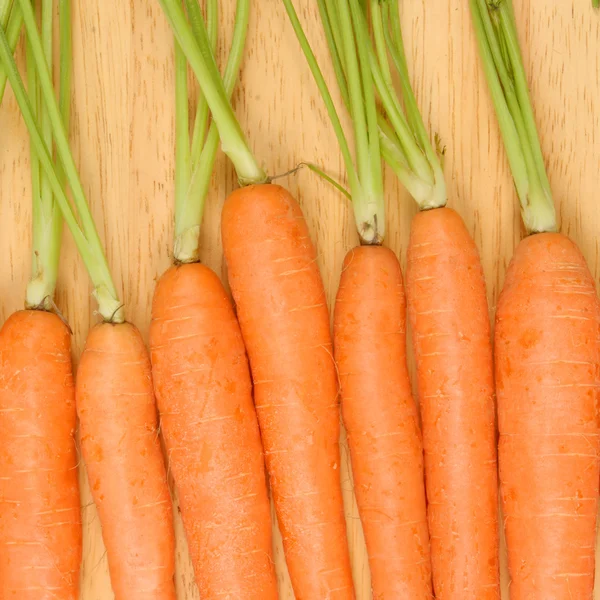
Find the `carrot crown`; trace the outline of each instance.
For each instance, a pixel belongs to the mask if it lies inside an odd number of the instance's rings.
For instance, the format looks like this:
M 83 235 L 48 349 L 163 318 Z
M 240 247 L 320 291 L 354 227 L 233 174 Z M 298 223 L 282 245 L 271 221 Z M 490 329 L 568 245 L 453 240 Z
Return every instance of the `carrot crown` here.
M 16 48 L 22 27 L 22 14 L 18 0 L 0 0 L 0 28 L 4 30 L 9 45 L 13 54 Z M 7 80 L 7 73 L 0 62 L 0 105 L 2 102 Z
M 557 231 L 557 224 L 550 186 L 545 167 L 528 90 L 527 82 L 519 46 L 513 9 L 511 0 L 470 0 L 471 11 L 482 62 L 497 115 L 515 185 L 520 201 L 523 221 L 528 233 Z
M 352 115 L 356 148 L 356 170 L 331 96 L 303 30 L 291 0 L 283 0 L 284 4 L 325 103 L 341 147 L 348 175 L 359 233 L 364 243 L 377 243 L 383 236 L 383 186 L 381 182 L 381 157 L 388 163 L 422 209 L 439 207 L 446 204 L 446 190 L 440 161 L 429 140 L 410 84 L 402 40 L 397 0 L 318 0 L 320 14 L 332 59 L 337 81 L 344 103 Z M 400 78 L 404 108 L 394 88 L 389 56 Z M 369 18 L 373 35 L 373 42 L 369 35 Z M 376 94 L 381 102 L 376 104 Z
M 211 45 L 206 24 L 196 3 L 191 0 L 185 2 L 190 24 L 186 18 L 186 14 L 179 0 L 159 0 L 180 47 L 196 76 L 218 132 L 223 150 L 233 163 L 241 185 L 246 185 L 269 182 L 269 178 L 258 164 L 250 149 L 232 108 L 228 91 L 217 66 L 214 49 Z M 242 28 L 246 32 L 249 15 L 249 0 L 237 0 L 236 29 Z M 243 50 L 245 35 L 238 39 L 238 47 L 232 49 L 232 55 Z
M 112 280 L 99 236 L 93 221 L 69 146 L 68 138 L 59 106 L 54 96 L 52 81 L 43 46 L 37 27 L 33 8 L 29 0 L 19 0 L 28 39 L 29 55 L 35 66 L 41 94 L 48 117 L 58 156 L 71 190 L 78 218 L 67 197 L 66 189 L 62 182 L 63 177 L 54 166 L 50 149 L 36 121 L 36 116 L 13 57 L 12 52 L 4 31 L 0 29 L 0 58 L 30 134 L 30 139 L 37 158 L 65 221 L 70 230 L 94 285 L 94 295 L 98 303 L 100 313 L 106 321 L 118 323 L 124 320 L 123 308 Z M 61 15 L 65 20 L 69 18 L 69 11 Z M 63 103 L 69 102 L 63 95 Z M 63 116 L 67 109 L 63 106 Z M 69 87 L 64 81 L 65 90 Z M 62 8 L 69 6 L 63 3 Z
M 199 242 L 203 211 L 218 147 L 219 133 L 214 120 L 208 128 L 209 107 L 205 97 L 201 95 L 198 102 L 194 119 L 192 137 L 190 142 L 190 120 L 188 98 L 188 64 L 185 53 L 176 38 L 175 43 L 176 130 L 175 225 L 174 257 L 177 262 L 187 263 L 199 261 Z M 206 36 L 211 52 L 215 53 L 218 34 L 218 0 L 208 0 L 206 8 L 206 25 L 197 0 L 186 0 L 187 12 L 197 47 Z M 223 83 L 227 97 L 231 96 L 239 71 L 245 43 L 248 21 L 248 11 L 238 11 L 228 60 L 223 78 Z

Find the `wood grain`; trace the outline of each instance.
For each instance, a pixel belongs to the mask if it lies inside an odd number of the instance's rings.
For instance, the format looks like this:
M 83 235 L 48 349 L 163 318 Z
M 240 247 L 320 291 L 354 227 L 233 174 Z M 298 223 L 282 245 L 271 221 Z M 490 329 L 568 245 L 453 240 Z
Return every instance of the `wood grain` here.
M 174 113 L 172 37 L 156 0 L 74 1 L 74 86 L 72 140 L 80 170 L 129 319 L 147 334 L 155 278 L 169 265 L 173 221 Z M 464 218 L 482 253 L 492 313 L 511 254 L 521 234 L 517 204 L 497 126 L 479 65 L 466 0 L 404 0 L 402 16 L 411 74 L 427 125 L 447 144 L 445 167 L 451 204 Z M 597 197 L 600 180 L 600 13 L 594 13 L 588 0 L 535 1 L 515 0 L 519 31 L 542 143 L 563 231 L 579 243 L 597 280 L 600 273 L 600 205 Z M 343 166 L 333 133 L 280 1 L 254 1 L 242 81 L 235 94 L 236 110 L 258 156 L 271 175 L 284 172 L 301 160 L 315 160 L 333 174 L 343 174 Z M 28 140 L 10 91 L 0 111 L 0 301 L 0 318 L 22 307 L 30 265 L 30 222 Z M 358 241 L 348 207 L 340 195 L 305 171 L 282 181 L 300 199 L 319 253 L 319 264 L 332 305 L 344 252 Z M 78 356 L 90 324 L 96 321 L 88 280 L 69 237 L 65 238 L 58 303 L 74 328 L 74 360 Z M 81 599 L 108 600 L 112 598 L 98 520 L 88 492 L 82 466 L 83 510 L 85 533 Z M 202 233 L 202 259 L 225 278 L 218 218 L 224 197 L 236 184 L 231 168 L 221 155 L 217 163 Z M 370 599 L 368 567 L 344 449 L 342 474 L 358 600 Z M 408 232 L 415 207 L 389 171 L 386 175 L 388 206 L 388 243 L 404 261 Z M 296 4 L 327 77 L 334 82 L 314 0 L 297 0 Z M 179 520 L 177 584 L 180 600 L 198 599 Z M 293 599 L 279 543 L 276 552 L 282 600 Z M 223 31 L 230 32 L 234 1 L 222 4 Z M 505 574 L 504 597 L 508 599 Z

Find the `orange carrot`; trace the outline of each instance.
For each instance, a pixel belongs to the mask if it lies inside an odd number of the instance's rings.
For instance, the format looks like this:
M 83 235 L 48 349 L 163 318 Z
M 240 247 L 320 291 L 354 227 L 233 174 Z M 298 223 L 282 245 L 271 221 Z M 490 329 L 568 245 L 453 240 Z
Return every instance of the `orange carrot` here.
M 400 265 L 394 253 L 388 249 L 376 246 L 363 246 L 351 250 L 346 256 L 335 306 L 334 325 L 334 347 L 341 385 L 342 413 L 347 432 L 353 470 L 355 491 L 367 545 L 374 599 L 405 598 L 421 599 L 432 598 L 431 581 L 431 567 L 423 474 L 423 456 L 419 420 L 410 385 L 406 362 L 406 305 Z
M 153 375 L 170 470 L 176 483 L 181 510 L 200 594 L 203 599 L 220 598 L 277 599 L 277 587 L 272 558 L 270 509 L 264 470 L 262 447 L 253 401 L 249 369 L 240 330 L 230 302 L 218 277 L 208 268 L 199 264 L 173 266 L 161 277 L 155 292 L 150 336 Z
M 597 422 L 597 373 L 600 366 L 598 339 L 600 315 L 594 282 L 580 251 L 565 235 L 544 232 L 527 238 L 519 244 L 509 267 L 498 305 L 495 341 L 497 387 L 500 437 L 499 448 L 500 476 L 511 581 L 511 598 L 518 600 L 533 598 L 592 598 L 594 585 L 596 522 L 598 499 L 600 441 Z
M 539 598 L 592 600 L 594 587 L 596 526 L 600 469 L 600 443 L 598 423 L 598 375 L 600 371 L 600 308 L 594 282 L 582 254 L 571 240 L 559 233 L 551 189 L 537 132 L 519 47 L 514 15 L 510 2 L 491 7 L 482 0 L 471 0 L 471 13 L 482 59 L 521 206 L 522 219 L 529 236 L 519 243 L 511 262 L 498 303 L 495 338 L 496 389 L 498 398 L 499 448 L 499 468 L 512 600 Z
M 42 134 L 37 129 L 37 140 L 32 135 L 30 157 L 32 213 L 32 272 L 27 287 L 25 304 L 28 310 L 19 311 L 10 316 L 0 331 L 0 600 L 37 600 L 55 598 L 75 600 L 79 597 L 79 571 L 82 555 L 82 538 L 75 438 L 76 415 L 69 326 L 59 316 L 52 314 L 59 263 L 63 221 L 46 175 L 40 172 L 39 146 L 52 148 L 53 138 L 47 111 L 39 98 L 40 78 L 34 65 L 32 40 L 28 36 L 27 55 L 28 94 L 24 88 L 13 59 L 11 46 L 17 40 L 23 16 L 19 3 L 14 3 L 5 35 L 0 24 L 0 57 L 4 79 L 0 84 L 0 97 L 7 77 L 18 101 L 29 109 L 25 119 L 29 126 L 37 127 L 37 118 L 42 124 Z M 60 33 L 59 50 L 61 54 L 59 97 L 62 111 L 54 117 L 68 129 L 70 98 L 70 0 L 60 0 L 60 27 L 54 28 L 54 0 L 42 0 L 41 5 L 42 39 L 38 39 L 37 56 L 52 69 L 53 35 L 56 28 Z M 47 81 L 47 93 L 54 95 L 52 81 Z M 11 23 L 17 26 L 11 41 Z
M 52 55 L 52 44 L 40 38 L 32 5 L 24 1 L 21 5 L 28 43 L 28 58 L 32 59 L 47 113 L 41 133 L 35 117 L 35 113 L 5 39 L 0 31 L 0 55 L 29 132 L 37 166 L 42 168 L 41 206 L 34 213 L 34 230 L 42 241 L 50 231 L 50 240 L 59 239 L 62 228 L 61 213 L 71 232 L 93 284 L 93 294 L 104 322 L 90 332 L 82 358 L 76 384 L 76 403 L 80 420 L 82 453 L 87 462 L 91 491 L 99 511 L 116 600 L 175 600 L 174 569 L 174 536 L 171 507 L 164 463 L 158 439 L 158 426 L 151 379 L 149 357 L 139 333 L 135 327 L 124 323 L 124 309 L 117 293 L 72 155 L 64 123 L 70 102 L 67 94 L 69 77 L 61 77 L 61 107 L 55 98 L 48 58 Z M 34 252 L 34 266 L 37 272 L 28 289 L 28 304 L 42 307 L 51 306 L 46 289 L 53 289 L 53 283 L 46 274 L 46 265 L 58 257 L 58 243 L 47 243 L 47 259 L 40 263 Z M 52 29 L 53 3 L 49 0 L 42 5 L 44 39 Z M 69 29 L 70 13 L 68 0 L 61 1 L 61 30 Z M 62 168 L 57 172 L 51 154 L 53 140 Z M 71 190 L 72 205 L 66 193 L 65 177 Z M 70 40 L 61 40 L 61 47 L 70 49 Z M 30 297 L 38 298 L 37 304 L 32 303 Z M 63 63 L 68 64 L 68 56 L 63 56 Z M 50 214 L 53 222 L 45 224 Z
M 354 488 L 368 553 L 373 599 L 399 598 L 432 599 L 431 563 L 423 468 L 423 450 L 418 416 L 406 365 L 406 306 L 400 264 L 394 253 L 382 246 L 386 227 L 382 164 L 381 123 L 385 122 L 376 102 L 374 79 L 383 79 L 374 60 L 375 48 L 370 48 L 369 27 L 359 3 L 343 0 L 335 6 L 328 0 L 319 1 L 319 8 L 342 96 L 352 117 L 355 151 L 353 160 L 348 141 L 327 86 L 291 0 L 284 0 L 286 10 L 325 103 L 344 158 L 357 230 L 362 246 L 349 251 L 344 262 L 334 313 L 334 351 L 339 373 L 342 411 L 352 462 Z M 370 3 L 376 32 L 384 33 L 375 16 L 382 14 L 378 1 Z M 378 55 L 387 56 L 387 49 L 378 47 L 382 39 L 376 38 Z
M 82 547 L 76 447 L 75 443 L 76 413 L 68 327 L 55 315 L 42 311 L 27 310 L 14 313 L 0 330 L 0 599 L 38 600 L 43 597 L 77 600 Z
M 293 587 L 298 600 L 311 600 L 317 598 L 350 599 L 354 597 L 347 543 L 340 482 L 339 425 L 336 377 L 325 294 L 316 262 L 316 253 L 300 208 L 288 192 L 277 185 L 253 185 L 236 191 L 226 200 L 222 220 L 222 235 L 230 282 L 252 370 L 256 406 L 276 510 Z
M 499 599 L 498 561 L 497 482 L 493 368 L 490 329 L 484 278 L 476 247 L 461 218 L 452 209 L 438 208 L 418 213 L 413 220 L 408 250 L 407 294 L 414 349 L 417 365 L 418 387 L 422 418 L 430 534 L 435 595 L 440 599 Z
M 212 270 L 199 264 L 202 215 L 220 137 L 213 123 L 206 134 L 205 124 L 208 108 L 202 95 L 194 119 L 189 114 L 188 63 L 177 40 L 175 46 L 176 142 L 174 264 L 160 279 L 155 290 L 150 333 L 153 376 L 170 471 L 173 475 L 197 584 L 203 600 L 234 598 L 242 600 L 277 600 L 277 583 L 272 556 L 272 527 L 262 445 L 253 400 L 249 367 L 241 332 L 231 303 L 220 280 Z M 231 94 L 238 75 L 248 24 L 248 10 L 237 10 L 230 52 L 223 77 L 227 95 Z M 213 48 L 217 41 L 218 1 L 210 0 L 206 5 L 207 34 Z M 187 9 L 197 35 L 204 18 L 197 2 L 187 2 Z M 194 132 L 190 143 L 190 129 Z
M 119 324 L 103 323 L 93 328 L 88 336 L 77 374 L 76 388 L 77 410 L 80 421 L 81 446 L 93 498 L 99 513 L 113 587 L 117 599 L 140 600 L 174 600 L 174 548 L 171 504 L 166 479 L 166 474 L 158 437 L 158 425 L 153 393 L 149 358 L 141 336 L 133 325 L 126 323 Z

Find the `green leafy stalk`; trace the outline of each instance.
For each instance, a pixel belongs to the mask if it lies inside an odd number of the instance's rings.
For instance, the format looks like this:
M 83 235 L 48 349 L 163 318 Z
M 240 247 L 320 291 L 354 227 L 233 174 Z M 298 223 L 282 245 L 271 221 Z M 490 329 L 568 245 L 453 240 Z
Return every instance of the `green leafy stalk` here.
M 9 18 L 13 2 L 13 0 L 0 0 L 0 27 L 6 30 L 7 23 Z
M 180 210 L 176 212 L 174 256 L 178 262 L 196 262 L 199 258 L 199 238 L 205 202 L 208 192 L 219 143 L 219 133 L 214 121 L 210 127 L 206 141 L 196 163 L 192 162 L 193 169 L 188 188 L 180 206 Z M 247 13 L 240 18 L 236 19 L 229 55 L 223 78 L 223 84 L 229 98 L 232 94 L 239 72 L 245 45 L 248 23 Z
M 236 118 L 216 63 L 204 21 L 200 19 L 195 36 L 187 21 L 183 9 L 178 0 L 160 0 L 161 5 L 177 39 L 189 62 L 199 82 L 218 130 L 223 149 L 234 165 L 241 185 L 255 184 L 268 182 L 268 177 L 258 163 L 250 150 L 246 139 Z M 237 5 L 236 20 L 247 20 L 249 12 L 249 0 L 238 0 Z
M 53 195 L 50 182 L 40 171 L 40 166 L 35 147 L 31 146 L 33 247 L 32 252 L 32 275 L 27 287 L 26 304 L 27 308 L 42 308 L 50 311 L 54 305 L 53 298 L 57 282 L 61 243 L 62 223 L 62 216 Z M 32 47 L 28 40 L 27 49 L 27 67 L 30 97 L 37 106 L 37 116 L 40 123 L 45 145 L 50 151 L 53 147 L 53 139 L 50 119 L 44 105 L 39 99 L 39 84 L 34 64 Z M 53 56 L 53 0 L 42 0 L 42 41 L 46 62 L 50 71 L 52 70 Z M 66 31 L 61 30 L 61 42 L 66 38 L 70 39 L 70 21 Z M 62 102 L 64 93 L 70 95 L 69 85 L 65 89 L 63 84 L 60 91 Z M 66 47 L 61 43 L 61 53 L 70 51 L 70 41 Z M 60 60 L 70 69 L 70 59 L 65 57 Z M 63 119 L 63 123 L 68 127 L 68 122 Z
M 44 141 L 4 32 L 0 30 L 0 59 L 3 63 L 25 122 L 29 131 L 31 140 L 46 176 L 50 182 L 53 192 L 92 280 L 100 312 L 106 321 L 118 323 L 124 320 L 123 309 L 114 286 L 98 234 L 93 221 L 69 146 L 59 107 L 54 96 L 51 77 L 46 64 L 42 43 L 36 27 L 35 16 L 28 0 L 19 0 L 43 97 L 51 122 L 58 155 L 64 167 L 66 176 L 72 191 L 73 198 L 81 223 L 80 227 L 74 212 L 68 200 L 65 189 L 54 167 L 50 152 Z
M 369 46 L 368 30 L 360 0 L 319 0 L 318 5 L 326 36 L 331 51 L 336 77 L 342 97 L 352 117 L 355 146 L 355 162 L 329 90 L 291 0 L 283 0 L 289 18 L 325 104 L 342 152 L 348 176 L 357 228 L 362 244 L 381 244 L 385 230 L 385 211 L 381 162 L 381 152 L 378 128 L 378 115 L 368 50 Z
M 528 90 L 527 81 L 519 48 L 513 9 L 510 0 L 470 0 L 471 11 L 482 62 L 497 115 L 521 207 L 523 222 L 529 233 L 557 230 L 556 216 Z
M 5 29 L 7 41 L 12 53 L 14 54 L 21 32 L 23 19 L 22 18 L 22 13 L 18 2 L 14 2 Z M 7 81 L 7 76 L 5 70 L 0 63 L 0 104 L 2 103 Z
M 395 135 L 391 136 L 382 129 L 381 133 L 384 158 L 413 197 L 421 210 L 436 208 L 445 205 L 447 200 L 446 188 L 441 163 L 430 141 L 420 113 L 410 81 L 406 59 L 400 22 L 398 0 L 370 0 L 370 10 L 375 50 L 371 55 L 372 66 L 375 84 L 382 102 L 384 116 L 391 124 Z M 392 63 L 399 78 L 404 108 L 395 90 L 388 55 L 392 57 Z M 399 162 L 402 156 L 405 160 Z
M 201 92 L 199 95 L 194 123 L 191 152 L 192 168 L 196 168 L 202 152 L 209 120 L 209 109 L 205 98 Z M 208 0 L 206 11 L 206 25 L 209 42 L 214 53 L 216 53 L 216 47 L 218 35 L 218 19 L 219 13 L 218 4 L 218 0 Z M 202 19 L 202 14 L 197 0 L 186 0 L 186 4 L 187 10 L 195 37 L 197 42 L 202 38 L 198 32 L 199 23 Z

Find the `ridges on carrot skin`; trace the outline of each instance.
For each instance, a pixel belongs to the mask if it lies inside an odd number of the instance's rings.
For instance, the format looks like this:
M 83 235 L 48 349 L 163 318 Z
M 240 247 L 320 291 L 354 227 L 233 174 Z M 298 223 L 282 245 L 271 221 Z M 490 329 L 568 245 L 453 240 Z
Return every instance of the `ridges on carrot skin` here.
M 18 598 L 22 600 L 36 600 L 48 593 L 65 600 L 77 600 L 82 549 L 79 491 L 77 476 L 77 456 L 75 442 L 76 414 L 68 328 L 56 315 L 41 311 L 21 311 L 11 315 L 0 331 L 0 598 Z
M 341 387 L 342 414 L 348 435 L 356 495 L 367 546 L 374 598 L 409 598 L 424 600 L 432 598 L 431 565 L 423 470 L 423 454 L 418 414 L 412 394 L 406 363 L 406 305 L 400 264 L 391 249 L 374 246 L 363 246 L 351 250 L 346 256 L 336 300 L 334 322 L 334 343 Z
M 600 446 L 597 418 L 598 371 L 600 364 L 598 337 L 600 314 L 594 283 L 581 252 L 565 235 L 545 233 L 528 237 L 519 244 L 509 268 L 498 306 L 496 330 L 496 373 L 500 437 L 499 448 L 500 477 L 511 578 L 511 598 L 522 600 L 533 597 L 556 598 L 592 598 L 594 582 L 596 526 L 600 471 L 598 459 Z
M 422 419 L 429 521 L 431 539 L 434 593 L 441 600 L 497 600 L 500 594 L 498 557 L 499 547 L 497 514 L 498 510 L 493 367 L 489 320 L 484 278 L 476 247 L 459 215 L 446 207 L 418 213 L 413 220 L 408 250 L 407 295 L 417 369 L 417 380 Z
M 175 558 L 171 501 L 168 488 L 164 463 L 158 436 L 158 423 L 153 391 L 149 358 L 139 331 L 131 324 L 104 324 L 96 325 L 89 333 L 79 366 L 76 387 L 77 409 L 80 421 L 81 446 L 93 498 L 99 513 L 107 553 L 112 586 L 117 600 L 175 600 L 174 572 Z
M 300 600 L 316 598 L 354 599 L 340 481 L 339 424 L 337 385 L 325 293 L 316 262 L 316 253 L 300 208 L 288 192 L 275 184 L 238 189 L 227 200 L 223 209 L 222 236 L 230 283 L 237 308 L 240 325 L 249 356 L 255 388 L 255 400 L 274 500 L 289 571 L 296 596 Z
M 270 507 L 265 476 L 262 446 L 253 402 L 250 375 L 242 337 L 232 306 L 218 277 L 208 268 L 198 263 L 171 267 L 159 280 L 154 297 L 150 335 L 154 382 L 168 458 L 168 466 L 174 477 L 200 595 L 205 599 L 230 597 L 277 599 L 277 586 L 272 557 Z

